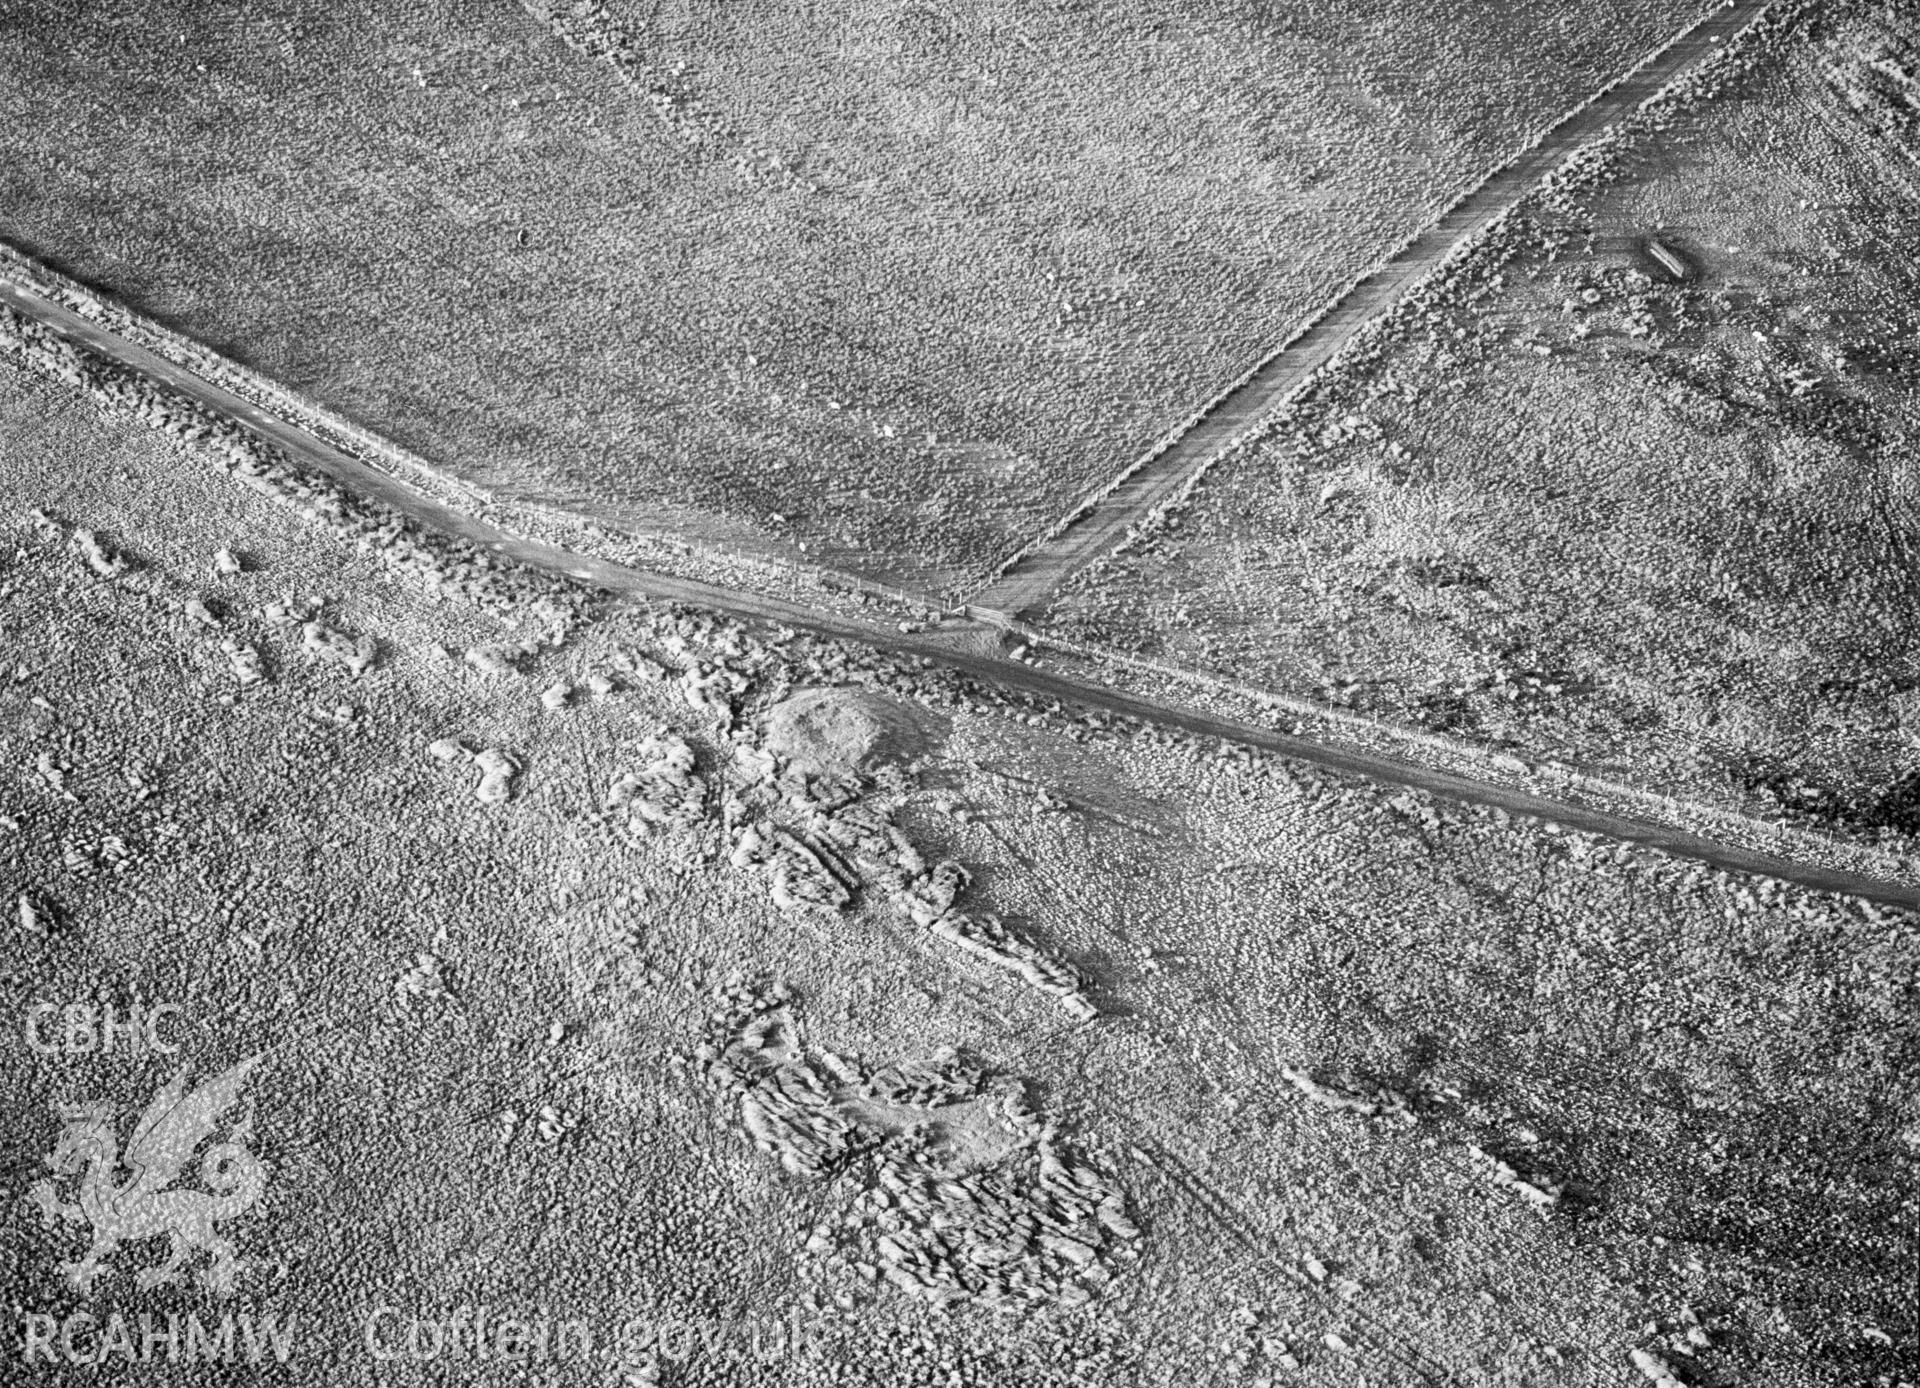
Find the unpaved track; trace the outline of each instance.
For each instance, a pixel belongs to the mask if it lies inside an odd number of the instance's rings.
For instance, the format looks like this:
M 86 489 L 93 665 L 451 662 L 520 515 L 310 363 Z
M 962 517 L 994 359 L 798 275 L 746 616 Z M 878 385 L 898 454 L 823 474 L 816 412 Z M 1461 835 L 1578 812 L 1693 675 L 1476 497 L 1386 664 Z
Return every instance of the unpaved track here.
M 934 662 L 1002 691 L 1038 696 L 1260 748 L 1290 759 L 1383 784 L 1422 790 L 1455 802 L 1488 806 L 1743 873 L 1772 877 L 1817 890 L 1844 893 L 1896 908 L 1920 910 L 1920 888 L 1735 847 L 1648 821 L 1592 809 L 1355 749 L 1338 747 L 1180 705 L 1140 697 L 1037 668 L 930 633 L 903 633 L 898 628 L 701 582 L 655 574 L 510 534 L 430 497 L 220 386 L 17 284 L 0 280 L 0 302 L 238 422 L 294 458 L 426 526 L 461 538 L 503 559 L 578 580 L 616 595 L 651 602 L 678 602 L 754 621 L 780 624 Z
M 1769 6 L 1769 0 L 1732 0 L 1674 38 L 1610 87 L 1565 117 L 1533 146 L 1494 172 L 1392 257 L 1360 280 L 1173 439 L 1163 442 L 1011 561 L 1001 573 L 966 599 L 968 605 L 1018 619 L 1035 611 L 1073 574 L 1116 546 L 1128 531 L 1257 426 L 1348 343 L 1361 328 L 1384 313 L 1459 246 L 1471 241 L 1528 195 L 1567 156 L 1751 25 Z

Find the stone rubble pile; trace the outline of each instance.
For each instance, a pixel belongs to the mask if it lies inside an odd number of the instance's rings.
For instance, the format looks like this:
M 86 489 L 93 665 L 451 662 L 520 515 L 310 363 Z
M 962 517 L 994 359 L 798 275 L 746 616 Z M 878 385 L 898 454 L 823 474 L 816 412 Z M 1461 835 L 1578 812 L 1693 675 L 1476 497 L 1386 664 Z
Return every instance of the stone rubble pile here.
M 809 1177 L 829 1176 L 844 1168 L 855 1156 L 863 1138 L 858 1127 L 838 1110 L 833 1080 L 802 1055 L 792 1037 L 784 1008 L 789 996 L 781 986 L 762 994 L 743 985 L 733 988 L 723 999 L 729 1005 L 710 1020 L 718 1035 L 698 1052 L 711 1084 L 738 1100 L 742 1127 L 762 1149 L 773 1153 L 790 1172 Z
M 873 1280 L 881 1277 L 907 1295 L 937 1303 L 964 1301 L 999 1307 L 1083 1305 L 1113 1278 L 1117 1266 L 1138 1259 L 1141 1232 L 1129 1216 L 1124 1194 L 1108 1177 L 1073 1158 L 1054 1126 L 1031 1111 L 1019 1082 L 994 1077 L 949 1049 L 928 1059 L 869 1071 L 844 1058 L 807 1056 L 791 1020 L 787 990 L 732 982 L 722 991 L 710 1041 L 697 1052 L 711 1084 L 738 1102 L 742 1129 L 794 1173 L 816 1179 L 838 1178 L 859 1187 L 840 1223 L 815 1229 L 805 1253 Z M 976 1122 L 983 1110 L 1007 1139 L 995 1158 L 981 1165 L 968 1161 L 943 1134 L 943 1120 L 962 1113 Z M 865 1114 L 867 1100 L 917 1110 L 921 1117 L 903 1127 L 885 1126 Z
M 983 1068 L 953 1048 L 946 1046 L 925 1060 L 904 1062 L 883 1067 L 868 1074 L 858 1084 L 862 1096 L 884 1104 L 925 1107 L 961 1102 L 982 1092 L 988 1077 Z
M 965 868 L 954 862 L 928 863 L 894 821 L 895 808 L 875 792 L 875 778 L 860 775 L 808 776 L 784 766 L 766 747 L 753 747 L 740 760 L 746 771 L 763 773 L 746 791 L 758 794 L 763 812 L 756 819 L 747 801 L 736 797 L 728 818 L 748 820 L 737 832 L 730 861 L 737 867 L 760 867 L 769 873 L 772 899 L 782 910 L 849 910 L 867 892 L 888 899 L 920 928 L 969 955 L 1018 975 L 1024 982 L 1057 1001 L 1076 1020 L 1090 1020 L 1099 1013 L 1072 967 L 1011 929 L 996 916 L 962 911 L 956 903 L 971 879 Z
M 635 753 L 641 765 L 635 770 L 622 773 L 609 788 L 604 803 L 608 811 L 626 811 L 629 829 L 642 836 L 655 828 L 691 828 L 702 822 L 707 798 L 705 782 L 698 772 L 695 750 L 685 741 L 664 728 L 642 742 Z
M 817 908 L 838 913 L 852 906 L 856 882 L 847 881 L 843 870 L 837 873 L 818 849 L 800 837 L 766 820 L 741 829 L 728 861 L 738 868 L 760 867 L 768 872 L 770 896 L 778 908 L 791 912 Z
M 315 618 L 305 623 L 301 629 L 303 647 L 323 659 L 342 666 L 352 675 L 358 677 L 371 669 L 377 656 L 377 644 L 373 637 L 364 634 L 356 635 L 332 627 Z
M 689 705 L 718 719 L 723 723 L 731 723 L 734 716 L 736 697 L 744 691 L 747 682 L 740 674 L 724 665 L 693 662 L 681 676 L 681 686 Z
M 956 864 L 942 863 L 931 873 L 909 885 L 902 894 L 911 919 L 936 937 L 981 960 L 1018 974 L 1028 985 L 1056 1000 L 1075 1020 L 1088 1021 L 1099 1015 L 1098 1009 L 1084 991 L 1078 974 L 1068 965 L 1008 929 L 996 915 L 965 913 L 952 906 L 954 894 L 946 885 L 957 879 L 964 884 L 966 872 Z M 935 876 L 939 868 L 950 869 L 945 875 Z

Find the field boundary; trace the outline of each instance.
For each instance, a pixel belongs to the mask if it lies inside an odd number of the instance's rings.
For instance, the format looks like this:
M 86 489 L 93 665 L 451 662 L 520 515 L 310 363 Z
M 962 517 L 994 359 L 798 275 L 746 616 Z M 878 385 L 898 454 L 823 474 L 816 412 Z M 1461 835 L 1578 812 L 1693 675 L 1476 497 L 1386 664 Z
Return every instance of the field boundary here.
M 1656 103 L 1700 70 L 1726 57 L 1776 6 L 1778 0 L 1726 0 L 1569 111 L 1484 177 L 1381 261 L 1338 293 L 1243 375 L 997 567 L 964 600 L 970 607 L 1017 619 L 1039 607 L 1068 578 L 1120 543 L 1133 526 L 1228 452 L 1248 441 L 1374 323 L 1392 313 L 1417 286 L 1451 263 L 1462 261 L 1555 171 L 1609 134 L 1617 117 Z

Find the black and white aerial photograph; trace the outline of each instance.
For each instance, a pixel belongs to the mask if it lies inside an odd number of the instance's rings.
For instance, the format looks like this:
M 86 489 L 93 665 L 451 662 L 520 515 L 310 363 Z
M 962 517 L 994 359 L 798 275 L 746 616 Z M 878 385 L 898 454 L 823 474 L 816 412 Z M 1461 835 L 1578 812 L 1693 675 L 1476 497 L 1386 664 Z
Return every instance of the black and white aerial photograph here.
M 1920 0 L 0 0 L 0 1388 L 413 1388 L 1920 1388 Z

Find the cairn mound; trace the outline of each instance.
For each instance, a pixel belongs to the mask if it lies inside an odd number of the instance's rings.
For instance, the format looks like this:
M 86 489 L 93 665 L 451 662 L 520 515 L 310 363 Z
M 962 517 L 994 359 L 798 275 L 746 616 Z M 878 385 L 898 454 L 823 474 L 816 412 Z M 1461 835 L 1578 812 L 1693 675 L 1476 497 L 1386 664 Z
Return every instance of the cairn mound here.
M 883 764 L 907 762 L 926 748 L 929 739 L 920 712 L 899 701 L 864 690 L 846 687 L 803 688 L 774 707 L 766 717 L 765 746 L 794 768 L 811 776 L 841 776 L 870 771 Z

